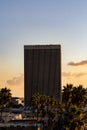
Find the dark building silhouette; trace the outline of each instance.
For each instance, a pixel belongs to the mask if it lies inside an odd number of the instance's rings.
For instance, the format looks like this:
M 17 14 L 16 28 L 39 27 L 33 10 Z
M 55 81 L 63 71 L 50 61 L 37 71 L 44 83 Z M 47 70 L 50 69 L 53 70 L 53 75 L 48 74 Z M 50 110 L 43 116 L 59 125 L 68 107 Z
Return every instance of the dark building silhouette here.
M 59 101 L 61 101 L 61 46 L 59 45 L 25 45 L 24 48 L 24 93 L 25 105 L 29 105 L 30 101 L 31 98 L 33 94 L 39 92 L 39 93 L 47 95 L 52 96 L 58 100 Z

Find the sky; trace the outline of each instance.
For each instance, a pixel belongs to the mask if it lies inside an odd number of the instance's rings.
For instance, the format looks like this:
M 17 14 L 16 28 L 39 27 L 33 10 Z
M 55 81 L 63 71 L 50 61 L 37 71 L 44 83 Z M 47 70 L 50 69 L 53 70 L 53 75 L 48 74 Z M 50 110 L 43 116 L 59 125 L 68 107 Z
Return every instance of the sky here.
M 61 45 L 62 53 L 62 87 L 68 83 L 75 85 L 73 86 L 83 85 L 83 87 L 87 88 L 87 0 L 0 0 L 0 88 L 5 87 L 10 88 L 13 96 L 23 97 L 24 95 L 24 45 L 30 45 L 59 44 Z

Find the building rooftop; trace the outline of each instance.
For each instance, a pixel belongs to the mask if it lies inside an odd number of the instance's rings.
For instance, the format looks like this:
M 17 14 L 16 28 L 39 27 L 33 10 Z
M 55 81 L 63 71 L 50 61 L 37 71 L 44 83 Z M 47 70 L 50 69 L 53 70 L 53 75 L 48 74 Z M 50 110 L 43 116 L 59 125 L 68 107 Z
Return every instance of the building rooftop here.
M 59 45 L 55 44 L 57 45 L 24 45 L 24 49 L 57 49 L 61 48 L 61 45 L 57 44 Z

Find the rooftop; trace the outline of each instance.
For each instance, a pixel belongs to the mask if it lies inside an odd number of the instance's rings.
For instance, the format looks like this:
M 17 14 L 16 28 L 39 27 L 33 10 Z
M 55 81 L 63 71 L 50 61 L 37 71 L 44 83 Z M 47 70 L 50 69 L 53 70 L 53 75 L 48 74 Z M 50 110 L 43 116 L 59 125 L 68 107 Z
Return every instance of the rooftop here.
M 24 49 L 60 49 L 61 47 L 61 45 L 57 44 L 59 45 L 55 44 L 57 45 L 24 45 Z

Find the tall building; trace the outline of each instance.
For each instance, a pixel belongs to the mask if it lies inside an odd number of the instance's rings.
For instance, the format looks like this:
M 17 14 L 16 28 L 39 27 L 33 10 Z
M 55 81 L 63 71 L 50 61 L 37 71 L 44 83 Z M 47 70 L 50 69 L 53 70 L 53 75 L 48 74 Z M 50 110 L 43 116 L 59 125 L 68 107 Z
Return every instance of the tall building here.
M 47 95 L 52 96 L 58 100 L 59 101 L 61 101 L 61 46 L 59 45 L 24 45 L 24 93 L 25 105 L 29 105 L 32 95 L 38 92 L 41 94 L 43 94 Z

